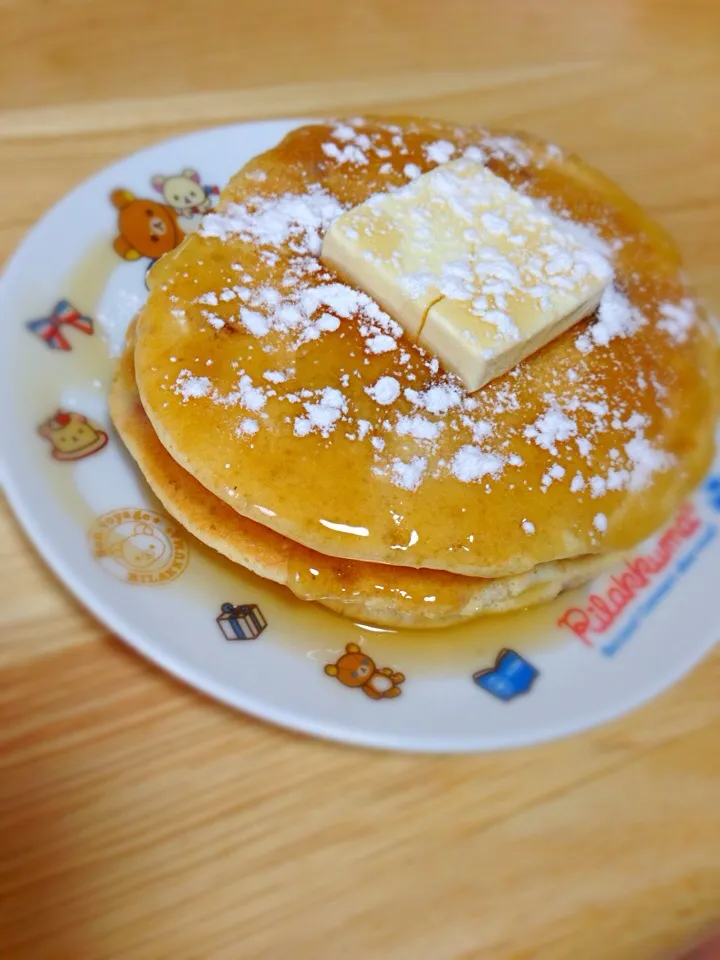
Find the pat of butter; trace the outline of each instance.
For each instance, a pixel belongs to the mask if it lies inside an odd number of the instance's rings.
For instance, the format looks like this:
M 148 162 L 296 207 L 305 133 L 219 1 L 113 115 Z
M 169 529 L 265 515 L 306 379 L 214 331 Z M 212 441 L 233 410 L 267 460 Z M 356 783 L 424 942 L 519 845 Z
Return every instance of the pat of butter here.
M 472 208 L 462 211 L 457 197 L 475 172 L 484 168 L 460 162 L 436 168 L 395 192 L 375 195 L 364 203 L 346 212 L 332 223 L 323 240 L 321 258 L 343 277 L 377 300 L 383 308 L 401 324 L 413 339 L 417 339 L 429 307 L 442 297 L 456 267 L 462 270 L 469 252 L 471 240 L 468 234 L 474 224 Z
M 445 367 L 458 375 L 471 393 L 501 374 L 594 311 L 613 273 L 609 264 L 595 249 L 577 238 L 576 233 L 481 165 L 468 160 L 456 160 L 436 168 L 396 192 L 376 195 L 338 218 L 326 232 L 321 257 L 343 277 L 370 295 L 403 326 L 409 336 L 436 354 Z

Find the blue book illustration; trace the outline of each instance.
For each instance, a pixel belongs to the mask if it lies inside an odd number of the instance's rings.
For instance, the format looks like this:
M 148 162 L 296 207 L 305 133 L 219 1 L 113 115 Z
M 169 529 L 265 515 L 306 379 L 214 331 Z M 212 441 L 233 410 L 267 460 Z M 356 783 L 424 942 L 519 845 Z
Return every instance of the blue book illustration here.
M 706 487 L 709 497 L 711 507 L 716 511 L 720 511 L 720 476 L 712 476 L 707 482 Z
M 504 649 L 498 654 L 494 667 L 476 672 L 472 677 L 475 683 L 490 694 L 503 701 L 509 701 L 520 695 L 528 693 L 539 674 L 538 670 L 516 652 L 508 649 Z

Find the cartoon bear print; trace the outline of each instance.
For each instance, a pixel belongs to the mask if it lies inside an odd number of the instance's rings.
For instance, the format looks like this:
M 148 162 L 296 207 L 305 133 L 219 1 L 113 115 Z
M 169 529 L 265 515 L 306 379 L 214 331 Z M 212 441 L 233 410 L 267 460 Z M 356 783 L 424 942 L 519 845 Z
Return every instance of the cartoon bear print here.
M 108 436 L 106 432 L 88 420 L 84 415 L 59 409 L 38 428 L 39 435 L 51 442 L 53 459 L 64 461 L 75 461 L 86 457 L 104 448 L 108 441 Z
M 157 566 L 165 561 L 165 556 L 169 551 L 167 544 L 157 535 L 157 531 L 150 525 L 146 523 L 137 523 L 131 534 L 115 542 L 107 552 L 107 556 L 111 556 L 130 571 L 143 571 Z
M 336 662 L 325 666 L 325 674 L 335 677 L 345 686 L 362 688 L 365 694 L 372 699 L 394 698 L 401 694 L 400 686 L 405 680 L 404 675 L 389 668 L 378 669 L 372 659 L 362 652 L 357 644 L 351 643 L 346 645 L 345 652 Z
M 130 191 L 125 189 L 116 189 L 111 195 L 111 201 L 118 211 L 118 234 L 113 243 L 114 250 L 123 258 L 131 261 L 146 257 L 153 261 L 178 246 L 184 238 L 184 233 L 178 225 L 176 213 L 173 208 L 150 199 L 138 198 Z
M 157 175 L 152 178 L 151 183 L 155 190 L 162 194 L 166 203 L 175 210 L 178 216 L 189 218 L 198 214 L 203 214 L 211 210 L 214 202 L 213 197 L 219 193 L 217 186 L 202 185 L 199 173 L 191 168 L 186 168 L 178 174 L 167 176 Z

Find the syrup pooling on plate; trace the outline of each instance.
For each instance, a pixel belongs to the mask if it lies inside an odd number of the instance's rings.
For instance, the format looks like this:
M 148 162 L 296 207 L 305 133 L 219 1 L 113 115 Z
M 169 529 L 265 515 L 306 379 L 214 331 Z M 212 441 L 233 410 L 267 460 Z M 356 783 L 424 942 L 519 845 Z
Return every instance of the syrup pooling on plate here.
M 403 670 L 413 680 L 426 675 L 469 675 L 475 670 L 490 663 L 500 649 L 509 648 L 526 653 L 559 645 L 568 640 L 555 624 L 566 607 L 584 601 L 586 594 L 581 591 L 568 592 L 554 601 L 517 612 L 464 623 L 438 631 L 419 629 L 387 629 L 343 618 L 315 603 L 307 603 L 291 595 L 289 591 L 243 569 L 199 543 L 194 543 L 192 564 L 183 576 L 183 593 L 208 610 L 214 610 L 222 597 L 258 603 L 268 620 L 272 643 L 282 645 L 319 664 L 327 663 L 340 653 L 347 643 L 355 642 L 374 653 L 378 660 Z
M 309 549 L 244 516 L 213 495 L 175 461 L 159 441 L 139 399 L 134 370 L 134 339 L 136 327 L 133 323 L 128 333 L 128 345 L 117 367 L 109 399 L 114 424 L 151 487 L 167 510 L 185 529 L 239 565 L 289 588 L 305 600 L 314 599 L 352 618 L 392 627 L 444 626 L 478 614 L 513 609 L 556 596 L 559 591 L 586 580 L 610 558 L 590 556 L 540 565 L 527 573 L 495 580 L 472 578 L 446 572 L 332 558 Z
M 234 509 L 322 553 L 406 566 L 429 567 L 488 577 L 523 571 L 558 557 L 609 551 L 635 542 L 660 523 L 705 468 L 713 444 L 706 411 L 713 405 L 707 327 L 683 283 L 670 242 L 621 193 L 576 161 L 526 139 L 491 136 L 481 131 L 372 122 L 301 130 L 236 176 L 201 232 L 153 268 L 151 300 L 141 319 L 136 359 L 142 399 L 162 442 L 181 464 Z M 616 282 L 595 320 L 568 334 L 471 397 L 369 299 L 326 270 L 317 257 L 322 232 L 338 211 L 409 180 L 444 156 L 479 153 L 496 172 L 590 234 L 614 265 Z M 690 422 L 702 425 L 689 436 Z
M 441 630 L 380 628 L 365 621 L 342 618 L 318 604 L 303 602 L 285 589 L 245 570 L 198 542 L 192 542 L 193 560 L 183 578 L 183 593 L 208 610 L 214 610 L 220 598 L 235 598 L 240 602 L 251 601 L 259 604 L 269 623 L 272 643 L 278 643 L 320 664 L 328 662 L 341 652 L 347 643 L 355 642 L 373 652 L 379 660 L 401 669 L 414 679 L 427 675 L 469 675 L 475 670 L 490 663 L 500 649 L 509 648 L 526 653 L 559 645 L 569 639 L 557 627 L 557 620 L 567 607 L 585 602 L 586 594 L 582 589 L 567 592 L 554 601 L 515 612 L 463 623 Z
M 584 582 L 619 559 L 617 555 L 598 557 L 589 556 L 541 565 L 526 574 L 507 578 L 481 580 L 441 571 L 426 570 L 418 571 L 405 567 L 362 563 L 324 556 L 314 552 L 293 549 L 290 554 L 287 585 L 298 598 L 305 600 L 318 601 L 349 618 L 368 619 L 377 624 L 401 625 L 404 619 L 413 626 L 436 627 L 445 624 L 452 624 L 481 612 L 499 614 L 553 599 L 559 594 Z M 388 609 L 392 610 L 390 620 L 386 620 Z

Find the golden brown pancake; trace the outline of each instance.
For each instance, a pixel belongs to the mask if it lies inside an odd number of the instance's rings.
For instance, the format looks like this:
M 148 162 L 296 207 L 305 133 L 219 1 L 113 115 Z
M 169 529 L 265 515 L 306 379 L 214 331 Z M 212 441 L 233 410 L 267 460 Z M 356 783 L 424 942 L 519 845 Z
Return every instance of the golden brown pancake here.
M 421 120 L 356 120 L 303 127 L 241 169 L 222 193 L 217 213 L 151 270 L 149 300 L 139 317 L 135 358 L 138 391 L 157 438 L 177 463 L 234 512 L 326 556 L 490 578 L 522 574 L 561 559 L 611 553 L 634 545 L 664 523 L 711 463 L 717 404 L 718 348 L 713 330 L 687 285 L 673 243 L 619 188 L 575 158 L 538 140 Z M 346 285 L 318 260 L 322 232 L 337 213 L 432 168 L 439 158 L 463 155 L 482 160 L 496 173 L 590 235 L 613 262 L 616 306 L 573 329 L 471 397 L 369 299 Z
M 171 458 L 156 436 L 139 399 L 134 376 L 134 323 L 128 333 L 128 346 L 117 367 L 110 395 L 110 410 L 116 427 L 151 487 L 170 514 L 201 541 L 250 571 L 286 586 L 303 599 L 313 599 L 348 617 L 386 627 L 426 628 L 451 625 L 478 615 L 508 612 L 554 598 L 563 590 L 586 581 L 617 557 L 587 557 L 551 563 L 525 574 L 493 581 L 433 570 L 424 570 L 324 557 L 241 515 L 213 495 Z

